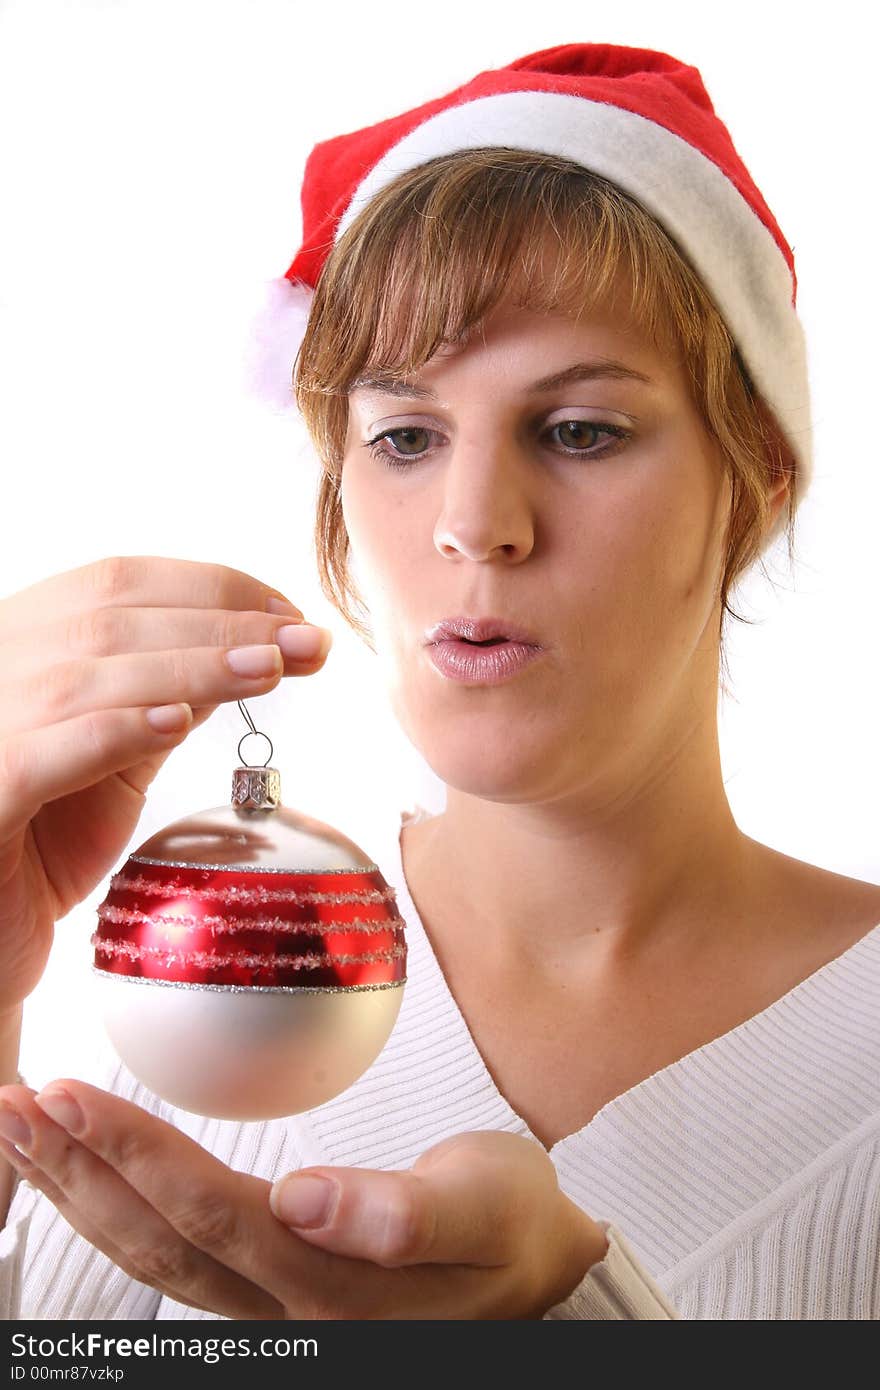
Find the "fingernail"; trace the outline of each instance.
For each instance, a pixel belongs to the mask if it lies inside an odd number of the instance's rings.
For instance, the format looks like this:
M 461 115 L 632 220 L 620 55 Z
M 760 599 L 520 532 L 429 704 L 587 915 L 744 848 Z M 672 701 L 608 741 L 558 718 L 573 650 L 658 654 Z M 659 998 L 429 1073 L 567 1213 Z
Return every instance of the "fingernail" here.
M 268 598 L 266 602 L 266 611 L 272 613 L 283 615 L 292 615 L 302 617 L 301 611 L 293 604 L 282 598 L 273 596 Z
M 283 626 L 275 632 L 275 638 L 285 656 L 298 659 L 311 659 L 319 655 L 326 644 L 328 649 L 332 639 L 328 630 L 309 624 Z
M 288 1225 L 306 1228 L 315 1228 L 325 1225 L 329 1218 L 338 1193 L 338 1184 L 328 1179 L 313 1175 L 298 1175 L 284 1181 L 270 1191 L 270 1206 L 277 1217 Z
M 276 644 L 248 646 L 227 651 L 226 658 L 228 664 L 235 674 L 251 677 L 265 677 L 278 673 L 281 669 L 281 657 Z
M 26 1150 L 31 1146 L 32 1137 L 30 1128 L 23 1118 L 7 1102 L 1 1102 L 0 1107 L 0 1136 L 17 1146 Z
M 192 709 L 186 702 L 149 708 L 146 712 L 146 720 L 156 732 L 163 733 L 177 732 L 185 727 L 189 722 L 192 716 Z
M 35 1103 L 53 1120 L 69 1132 L 76 1134 L 85 1129 L 85 1118 L 79 1105 L 68 1092 L 60 1088 L 35 1095 Z

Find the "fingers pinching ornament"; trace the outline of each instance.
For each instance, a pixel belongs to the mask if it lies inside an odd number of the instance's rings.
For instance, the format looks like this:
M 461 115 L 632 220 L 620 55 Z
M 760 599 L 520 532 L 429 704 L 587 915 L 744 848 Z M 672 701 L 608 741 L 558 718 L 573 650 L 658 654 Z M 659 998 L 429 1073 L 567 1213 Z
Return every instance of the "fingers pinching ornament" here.
M 133 1075 L 163 1100 L 198 1115 L 246 1122 L 295 1114 L 324 1103 L 350 1086 L 374 1062 L 392 1033 L 406 980 L 405 921 L 399 916 L 395 894 L 368 855 L 337 829 L 281 805 L 280 773 L 268 765 L 273 748 L 266 735 L 258 733 L 242 701 L 237 702 L 250 727 L 237 746 L 240 765 L 233 770 L 231 803 L 184 817 L 154 834 L 126 859 L 98 910 L 92 971 L 104 1026 L 120 1058 Z M 241 745 L 251 735 L 266 738 L 271 751 L 262 767 L 241 763 Z

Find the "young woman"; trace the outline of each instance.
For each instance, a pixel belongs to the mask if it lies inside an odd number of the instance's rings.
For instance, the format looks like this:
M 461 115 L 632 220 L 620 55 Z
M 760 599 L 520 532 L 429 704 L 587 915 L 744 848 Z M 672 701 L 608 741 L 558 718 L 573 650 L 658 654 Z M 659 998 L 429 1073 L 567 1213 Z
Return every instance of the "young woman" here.
M 782 855 L 741 832 L 727 802 L 720 767 L 716 707 L 730 588 L 792 524 L 810 475 L 808 387 L 790 249 L 717 118 L 696 71 L 663 54 L 604 45 L 570 45 L 525 57 L 411 113 L 315 147 L 305 173 L 303 245 L 289 272 L 311 311 L 296 359 L 296 396 L 324 468 L 315 533 L 324 590 L 382 661 L 396 718 L 449 790 L 442 815 L 403 814 L 378 859 L 408 924 L 408 983 L 398 1025 L 380 1058 L 346 1094 L 307 1114 L 256 1126 L 207 1121 L 162 1104 L 110 1057 L 99 1085 L 69 1079 L 34 1093 L 15 1072 L 22 1001 L 41 977 L 55 921 L 89 893 L 128 846 L 149 782 L 173 748 L 220 703 L 320 668 L 328 649 L 301 650 L 308 626 L 268 614 L 260 581 L 230 568 L 143 557 L 114 558 L 43 582 L 0 607 L 4 684 L 0 794 L 4 1080 L 0 1103 L 12 1202 L 0 1247 L 5 1317 L 640 1318 L 872 1318 L 880 1315 L 875 1173 L 880 1129 L 880 888 Z M 236 676 L 224 662 L 231 629 L 266 666 Z M 185 723 L 157 735 L 146 710 L 181 702 Z

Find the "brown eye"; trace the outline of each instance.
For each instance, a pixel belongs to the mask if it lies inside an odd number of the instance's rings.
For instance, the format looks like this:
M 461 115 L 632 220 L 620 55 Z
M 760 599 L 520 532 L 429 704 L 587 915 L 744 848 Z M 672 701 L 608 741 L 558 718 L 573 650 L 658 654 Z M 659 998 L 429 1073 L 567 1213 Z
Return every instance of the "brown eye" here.
M 559 442 L 564 452 L 570 455 L 581 455 L 591 458 L 599 458 L 620 448 L 630 436 L 631 432 L 623 427 L 586 420 L 569 420 L 556 423 L 549 431 L 551 437 L 559 431 Z M 607 437 L 607 443 L 596 448 L 593 441 L 596 435 Z
M 589 437 L 601 431 L 599 426 L 591 422 L 585 421 L 564 421 L 553 427 L 559 430 L 561 442 L 568 447 L 577 448 L 593 442 Z

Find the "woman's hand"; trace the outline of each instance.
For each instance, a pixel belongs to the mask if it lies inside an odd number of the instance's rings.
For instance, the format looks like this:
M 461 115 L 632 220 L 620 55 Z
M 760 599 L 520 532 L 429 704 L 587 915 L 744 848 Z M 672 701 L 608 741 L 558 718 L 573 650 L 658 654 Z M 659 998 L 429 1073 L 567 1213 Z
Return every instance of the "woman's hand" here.
M 223 702 L 267 693 L 286 675 L 309 675 L 322 668 L 330 643 L 303 659 L 280 653 L 278 630 L 287 623 L 314 633 L 294 606 L 281 613 L 266 608 L 274 591 L 246 573 L 220 565 L 151 556 L 123 556 L 104 559 L 52 577 L 0 601 L 0 1016 L 11 1016 L 38 984 L 50 954 L 54 925 L 95 889 L 129 843 L 145 804 L 146 790 L 172 751 Z M 226 659 L 231 648 L 261 646 L 273 657 L 273 667 L 260 677 L 235 673 Z M 148 722 L 148 710 L 175 705 L 181 720 L 163 731 Z
M 275 1182 L 232 1170 L 172 1125 L 125 1100 L 76 1079 L 51 1083 L 38 1094 L 18 1084 L 0 1088 L 0 1104 L 14 1106 L 33 1135 L 23 1157 L 10 1144 L 0 1142 L 2 1152 L 31 1184 L 42 1190 L 75 1229 L 133 1278 L 182 1303 L 236 1319 L 535 1319 L 566 1297 L 608 1248 L 604 1231 L 560 1191 L 551 1159 L 536 1142 L 498 1130 L 453 1135 L 429 1149 L 405 1172 L 317 1166 Z M 327 1224 L 294 1231 L 290 1226 L 294 1193 L 313 1203 L 312 1179 L 320 1175 L 334 1184 Z M 63 1089 L 79 1108 L 79 1120 L 54 1105 Z

